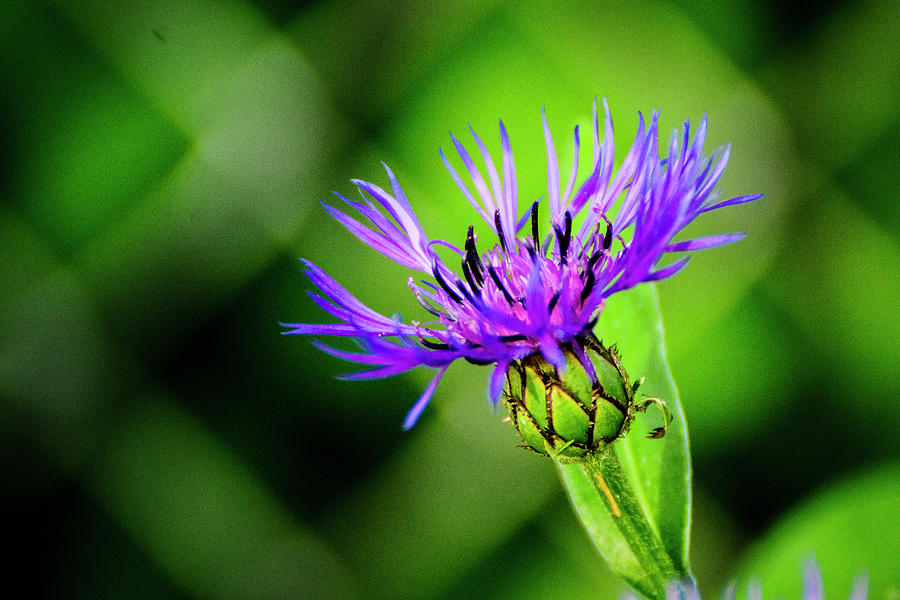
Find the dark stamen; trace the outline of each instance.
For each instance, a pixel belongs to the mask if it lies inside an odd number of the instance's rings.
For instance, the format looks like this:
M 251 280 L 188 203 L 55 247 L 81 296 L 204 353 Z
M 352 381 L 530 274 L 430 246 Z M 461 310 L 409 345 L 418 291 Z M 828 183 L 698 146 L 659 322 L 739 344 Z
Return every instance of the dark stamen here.
M 561 265 L 566 263 L 566 257 L 571 238 L 571 218 L 568 212 L 566 214 L 565 229 L 562 229 L 558 226 L 554 226 L 554 231 L 556 235 L 559 246 L 560 260 Z
M 443 313 L 436 309 L 432 306 L 419 294 L 415 294 L 416 297 L 421 306 L 428 312 L 434 316 L 441 317 Z
M 565 217 L 564 231 L 557 226 L 554 226 L 560 250 L 560 266 L 565 265 L 567 260 L 566 256 L 571 239 L 572 220 L 570 213 L 566 210 Z
M 611 247 L 613 235 L 612 228 L 612 224 L 609 222 L 607 222 L 607 226 L 606 233 L 603 239 L 603 250 L 608 251 Z
M 560 293 L 558 290 L 553 296 L 548 304 L 548 313 L 552 313 L 554 309 L 558 303 L 560 297 Z
M 444 279 L 441 275 L 436 264 L 435 264 L 432 271 L 436 280 L 440 286 L 448 295 L 452 299 L 461 305 L 462 297 L 455 292 L 449 287 Z
M 466 255 L 465 260 L 468 262 L 473 274 L 479 285 L 483 285 L 483 278 L 484 268 L 476 248 L 474 237 L 474 226 L 469 226 L 465 243 Z
M 458 279 L 454 282 L 457 288 L 465 297 L 471 305 L 480 306 L 480 302 L 475 299 L 469 289 Z M 480 299 L 480 294 L 477 293 Z
M 432 342 L 424 338 L 420 338 L 420 342 L 427 348 L 434 350 L 448 350 L 452 348 L 449 345 L 445 343 Z
M 475 278 L 473 278 L 473 271 L 469 268 L 469 264 L 465 258 L 462 261 L 461 266 L 466 280 L 471 288 L 475 293 L 480 295 L 480 287 L 476 285 Z
M 462 357 L 471 364 L 481 366 L 493 364 L 496 362 L 495 360 L 479 359 L 468 357 Z
M 572 218 L 570 213 L 567 210 L 565 213 L 565 225 L 564 238 L 565 242 L 564 247 L 561 247 L 561 253 L 564 263 L 571 240 L 572 232 Z
M 507 251 L 501 219 L 500 212 L 501 211 L 497 210 L 494 216 L 497 234 L 500 241 L 501 247 L 505 253 Z
M 500 336 L 499 340 L 504 343 L 508 343 L 520 341 L 524 341 L 528 339 L 526 335 L 520 334 L 516 334 L 512 335 Z
M 536 249 L 540 247 L 538 220 L 539 202 L 534 202 L 531 208 L 531 214 L 532 236 L 534 247 Z
M 596 281 L 596 279 L 593 269 L 586 270 L 587 276 L 580 298 L 582 305 L 591 292 L 593 288 Z
M 595 266 L 604 255 L 604 250 L 598 250 L 593 254 L 589 260 L 585 271 L 592 271 Z
M 497 287 L 503 294 L 508 304 L 512 306 L 514 304 L 514 300 L 501 281 L 493 266 L 488 266 L 488 270 L 489 274 Z

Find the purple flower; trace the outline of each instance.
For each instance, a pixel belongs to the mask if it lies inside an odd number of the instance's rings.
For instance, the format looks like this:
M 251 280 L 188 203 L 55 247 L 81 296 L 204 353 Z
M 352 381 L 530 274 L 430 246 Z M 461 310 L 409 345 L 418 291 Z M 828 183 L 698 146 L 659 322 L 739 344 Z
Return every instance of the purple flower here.
M 825 600 L 821 571 L 815 559 L 811 558 L 804 563 L 803 572 L 803 591 L 801 600 Z M 666 595 L 666 600 L 701 600 L 695 585 L 691 582 L 681 584 L 675 583 L 669 585 Z M 864 575 L 856 578 L 848 600 L 866 600 L 868 588 L 868 579 Z M 748 600 L 763 600 L 760 582 L 755 580 L 749 587 L 747 596 Z M 726 588 L 722 595 L 723 600 L 735 600 L 737 587 L 733 584 Z M 622 600 L 631 600 L 635 597 L 628 593 Z
M 562 188 L 554 143 L 545 117 L 543 123 L 548 169 L 548 202 L 535 201 L 520 212 L 514 158 L 506 131 L 500 122 L 501 155 L 500 171 L 481 139 L 471 131 L 484 166 L 480 169 L 457 138 L 450 136 L 463 164 L 467 181 L 441 151 L 445 166 L 463 194 L 484 223 L 467 229 L 462 247 L 427 236 L 392 171 L 385 164 L 391 192 L 369 182 L 356 180 L 361 202 L 335 195 L 358 214 L 353 216 L 323 202 L 326 211 L 364 243 L 400 265 L 424 273 L 427 279 L 407 282 L 430 320 L 404 322 L 369 309 L 315 264 L 305 259 L 306 273 L 321 293 L 309 293 L 316 304 L 339 321 L 331 324 L 286 324 L 289 334 L 350 337 L 360 345 L 362 352 L 348 352 L 314 341 L 325 353 L 372 368 L 342 376 L 348 380 L 387 377 L 424 365 L 437 372 L 404 421 L 404 429 L 412 427 L 428 403 L 448 366 L 458 359 L 495 366 L 487 387 L 490 402 L 498 402 L 509 364 L 538 352 L 561 371 L 565 369 L 564 347 L 584 358 L 583 341 L 591 332 L 608 296 L 641 283 L 670 277 L 687 265 L 688 256 L 659 267 L 663 255 L 715 247 L 739 240 L 745 234 L 733 233 L 673 242 L 675 235 L 703 212 L 758 199 L 759 193 L 719 201 L 715 188 L 727 164 L 729 147 L 717 149 L 710 158 L 701 154 L 707 127 L 705 116 L 691 139 L 689 122 L 671 137 L 666 158 L 659 158 L 657 110 L 647 125 L 639 112 L 638 133 L 620 168 L 614 172 L 615 153 L 612 122 L 605 99 L 602 141 L 594 102 L 592 171 L 584 181 L 576 183 L 580 139 L 577 126 L 574 133 L 575 157 L 566 185 Z M 459 265 L 445 263 L 434 250 L 440 244 L 458 256 Z M 586 370 L 592 372 L 589 360 L 581 358 Z M 614 218 L 606 216 L 616 207 Z

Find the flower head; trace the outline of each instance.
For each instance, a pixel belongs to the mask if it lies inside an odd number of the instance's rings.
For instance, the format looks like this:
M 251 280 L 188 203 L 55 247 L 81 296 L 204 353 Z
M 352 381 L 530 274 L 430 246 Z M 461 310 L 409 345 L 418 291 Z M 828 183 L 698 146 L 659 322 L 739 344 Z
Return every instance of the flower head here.
M 728 161 L 729 148 L 718 148 L 709 158 L 701 153 L 707 128 L 705 116 L 691 138 L 689 122 L 673 134 L 665 158 L 659 156 L 657 110 L 646 124 L 641 113 L 636 138 L 618 171 L 614 171 L 615 152 L 612 121 L 605 101 L 602 139 L 594 102 L 592 167 L 586 179 L 577 184 L 580 140 L 577 126 L 574 135 L 575 160 L 563 189 L 553 140 L 545 117 L 543 121 L 548 173 L 547 203 L 533 202 L 520 211 L 514 158 L 506 130 L 500 122 L 501 155 L 500 170 L 481 139 L 471 131 L 484 166 L 480 169 L 458 138 L 450 136 L 466 172 L 468 183 L 441 151 L 447 170 L 483 223 L 467 227 L 462 246 L 428 238 L 391 169 L 385 165 L 391 192 L 367 181 L 354 180 L 362 200 L 357 202 L 335 194 L 368 223 L 324 203 L 325 210 L 365 244 L 399 264 L 426 275 L 422 281 L 409 277 L 408 284 L 430 320 L 406 322 L 372 311 L 311 261 L 304 260 L 307 275 L 321 292 L 309 294 L 319 306 L 339 321 L 331 324 L 287 324 L 289 334 L 349 337 L 359 343 L 362 352 L 349 352 L 314 341 L 322 351 L 372 368 L 343 376 L 349 380 L 387 377 L 424 365 L 437 371 L 403 423 L 407 429 L 417 421 L 449 365 L 458 359 L 494 367 L 488 382 L 488 400 L 498 402 L 510 365 L 536 354 L 564 373 L 568 355 L 575 355 L 594 380 L 593 365 L 585 356 L 585 345 L 608 296 L 639 284 L 671 277 L 688 263 L 687 255 L 665 266 L 658 266 L 664 254 L 712 248 L 739 240 L 744 234 L 732 233 L 674 242 L 673 238 L 696 217 L 708 211 L 757 199 L 762 195 L 747 195 L 719 201 L 715 189 Z M 434 251 L 437 244 L 456 254 L 459 264 L 448 264 Z

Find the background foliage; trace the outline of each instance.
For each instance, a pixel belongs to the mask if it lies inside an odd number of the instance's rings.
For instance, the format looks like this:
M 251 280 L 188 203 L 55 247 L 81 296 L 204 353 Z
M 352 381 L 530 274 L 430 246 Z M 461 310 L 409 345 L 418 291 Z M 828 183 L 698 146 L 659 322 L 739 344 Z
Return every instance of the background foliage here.
M 620 591 L 571 513 L 551 463 L 516 449 L 512 430 L 484 406 L 484 371 L 468 366 L 452 369 L 419 426 L 401 433 L 401 419 L 427 380 L 427 372 L 374 383 L 337 383 L 332 377 L 346 368 L 297 338 L 280 338 L 278 322 L 323 319 L 306 296 L 297 256 L 311 257 L 382 312 L 418 315 L 402 271 L 363 248 L 320 210 L 316 199 L 352 191 L 351 176 L 385 183 L 379 160 L 391 164 L 432 236 L 461 240 L 472 216 L 437 157 L 449 129 L 462 136 L 468 122 L 496 149 L 496 119 L 502 116 L 513 140 L 523 201 L 547 193 L 539 110 L 545 105 L 564 162 L 571 159 L 566 130 L 588 120 L 594 95 L 609 97 L 621 152 L 636 129 L 636 111 L 662 108 L 662 131 L 709 113 L 711 145 L 733 142 L 723 194 L 766 192 L 764 201 L 710 215 L 689 233 L 748 230 L 744 243 L 698 256 L 684 274 L 659 286 L 671 367 L 691 426 L 695 481 L 693 564 L 707 596 L 735 577 L 761 576 L 766 597 L 798 597 L 800 562 L 814 552 L 823 565 L 829 599 L 847 597 L 854 574 L 869 571 L 873 599 L 897 598 L 900 477 L 898 382 L 900 263 L 898 192 L 899 4 L 882 0 L 800 4 L 794 13 L 773 1 L 522 4 L 486 1 L 313 3 L 297 6 L 278 0 L 186 3 L 10 0 L 0 7 L 0 129 L 3 141 L 0 217 L 0 445 L 9 578 L 26 581 L 33 597 L 104 598 L 614 598 Z

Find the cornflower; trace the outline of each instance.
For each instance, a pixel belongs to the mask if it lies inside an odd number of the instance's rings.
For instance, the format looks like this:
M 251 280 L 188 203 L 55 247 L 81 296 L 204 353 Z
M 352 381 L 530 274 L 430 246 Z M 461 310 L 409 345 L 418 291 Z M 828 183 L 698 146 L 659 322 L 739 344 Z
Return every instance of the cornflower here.
M 801 600 L 825 600 L 823 580 L 820 568 L 815 559 L 809 558 L 803 564 L 803 588 Z M 666 600 L 700 600 L 699 593 L 693 583 L 681 584 L 674 583 L 667 588 Z M 853 584 L 849 600 L 866 600 L 868 589 L 868 578 L 864 574 L 856 578 Z M 747 600 L 763 600 L 761 584 L 758 580 L 754 580 L 747 589 Z M 722 600 L 735 600 L 737 588 L 736 584 L 731 584 L 723 591 Z M 622 600 L 637 600 L 637 597 L 632 594 L 626 594 Z
M 354 353 L 313 340 L 316 346 L 330 355 L 372 368 L 340 376 L 345 379 L 385 378 L 425 365 L 436 372 L 403 421 L 404 430 L 414 426 L 451 363 L 461 360 L 494 367 L 487 383 L 487 399 L 496 406 L 506 385 L 508 403 L 524 396 L 531 374 L 540 374 L 544 394 L 573 391 L 555 380 L 579 365 L 586 383 L 624 414 L 605 434 L 594 430 L 596 407 L 584 402 L 579 408 L 590 420 L 590 430 L 576 436 L 577 452 L 590 451 L 624 433 L 633 410 L 632 390 L 616 354 L 603 346 L 592 331 L 608 297 L 639 284 L 670 278 L 687 265 L 689 255 L 659 267 L 662 256 L 722 246 L 742 239 L 744 233 L 730 233 L 673 242 L 675 235 L 702 213 L 758 199 L 761 193 L 720 200 L 715 188 L 728 162 L 729 147 L 718 148 L 709 158 L 702 153 L 707 127 L 705 115 L 691 138 L 689 121 L 673 133 L 665 158 L 659 157 L 657 110 L 647 124 L 640 113 L 636 138 L 618 170 L 614 169 L 615 148 L 612 121 L 605 98 L 602 142 L 595 99 L 593 110 L 592 164 L 588 176 L 578 184 L 580 138 L 577 126 L 574 132 L 574 161 L 563 189 L 554 143 L 546 118 L 542 113 L 547 160 L 547 202 L 534 201 L 520 213 L 515 162 L 506 129 L 500 121 L 501 161 L 499 170 L 484 142 L 470 129 L 484 166 L 480 169 L 462 143 L 451 134 L 451 140 L 464 166 L 467 182 L 441 151 L 440 156 L 458 188 L 484 223 L 469 226 L 461 248 L 448 241 L 428 238 L 391 168 L 384 164 L 391 192 L 367 181 L 355 180 L 361 202 L 334 195 L 367 220 L 366 224 L 324 201 L 324 209 L 362 242 L 396 263 L 426 275 L 426 279 L 408 278 L 408 284 L 429 320 L 405 322 L 370 309 L 313 262 L 304 259 L 305 273 L 320 291 L 309 293 L 314 302 L 339 322 L 327 324 L 293 323 L 285 333 L 352 338 L 362 350 Z M 524 411 L 514 422 L 528 445 L 539 452 L 544 438 L 551 449 L 571 445 L 552 430 L 553 416 Z M 458 265 L 446 263 L 435 250 L 440 245 L 456 255 Z M 522 428 L 534 429 L 539 437 L 531 444 Z M 608 371 L 623 381 L 610 385 L 603 375 Z

